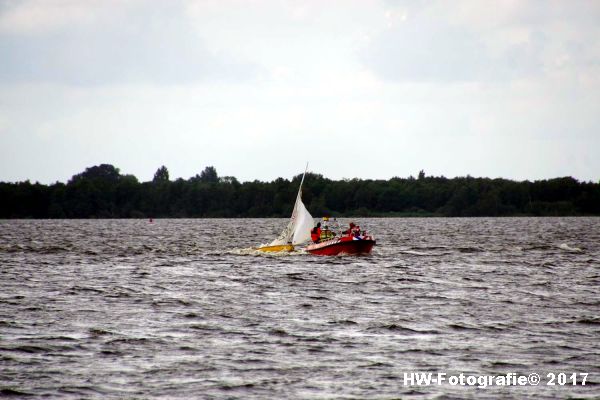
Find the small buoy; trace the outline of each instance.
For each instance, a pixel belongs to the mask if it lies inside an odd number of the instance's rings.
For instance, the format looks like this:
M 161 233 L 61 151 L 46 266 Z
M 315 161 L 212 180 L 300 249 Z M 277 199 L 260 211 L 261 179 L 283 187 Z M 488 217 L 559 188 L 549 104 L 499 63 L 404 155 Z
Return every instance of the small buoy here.
M 153 219 L 151 217 L 149 220 L 149 223 L 153 223 Z

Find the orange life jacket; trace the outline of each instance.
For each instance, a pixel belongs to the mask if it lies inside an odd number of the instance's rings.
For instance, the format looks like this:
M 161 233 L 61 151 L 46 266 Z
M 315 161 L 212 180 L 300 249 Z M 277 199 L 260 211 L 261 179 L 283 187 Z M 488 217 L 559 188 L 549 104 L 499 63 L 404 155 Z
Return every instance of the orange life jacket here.
M 311 230 L 311 238 L 315 243 L 319 241 L 321 234 L 321 229 L 317 227 L 316 227 Z

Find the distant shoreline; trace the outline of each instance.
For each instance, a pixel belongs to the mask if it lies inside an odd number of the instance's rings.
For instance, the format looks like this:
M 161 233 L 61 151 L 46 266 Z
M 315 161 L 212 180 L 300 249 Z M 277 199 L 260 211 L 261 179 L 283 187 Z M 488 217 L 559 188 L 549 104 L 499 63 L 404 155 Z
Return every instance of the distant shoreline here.
M 193 217 L 166 217 L 152 218 L 152 222 L 147 218 L 117 217 L 119 218 L 101 217 L 75 218 L 34 218 L 21 217 L 17 218 L 0 218 L 0 221 L 61 221 L 111 221 L 144 221 L 150 223 L 167 220 L 221 220 L 225 219 L 236 220 L 249 220 L 260 219 L 283 220 L 288 220 L 290 217 Z M 600 218 L 600 215 L 515 215 L 493 216 L 469 216 L 465 217 L 453 216 L 432 216 L 340 216 L 335 218 L 344 220 L 353 219 L 412 219 L 504 219 L 533 218 L 540 219 L 563 218 Z M 314 216 L 315 221 L 320 220 L 321 216 Z
M 167 168 L 163 166 L 157 170 L 152 181 L 140 183 L 135 176 L 121 174 L 118 168 L 108 164 L 100 164 L 75 175 L 66 183 L 45 184 L 25 182 L 12 183 L 0 182 L 0 219 L 26 219 L 164 218 L 290 218 L 301 175 L 294 176 L 291 180 L 280 178 L 270 182 L 253 181 L 240 183 L 234 176 L 219 177 L 214 167 L 207 167 L 199 174 L 188 179 L 170 180 Z M 345 218 L 375 217 L 390 218 L 471 217 L 600 216 L 600 183 L 581 182 L 571 177 L 566 177 L 535 181 L 514 181 L 505 179 L 475 178 L 470 176 L 453 178 L 427 176 L 422 170 L 417 177 L 400 178 L 396 177 L 386 180 L 331 180 L 319 174 L 307 173 L 302 191 L 302 201 L 313 216 L 337 216 Z

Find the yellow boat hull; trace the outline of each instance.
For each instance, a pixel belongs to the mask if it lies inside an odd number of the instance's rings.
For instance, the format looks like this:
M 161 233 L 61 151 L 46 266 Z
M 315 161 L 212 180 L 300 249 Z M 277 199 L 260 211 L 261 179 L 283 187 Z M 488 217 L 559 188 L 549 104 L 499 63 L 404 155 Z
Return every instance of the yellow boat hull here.
M 289 244 L 284 245 L 266 246 L 265 246 L 257 248 L 256 250 L 263 252 L 289 252 L 294 251 L 294 246 L 290 244 Z

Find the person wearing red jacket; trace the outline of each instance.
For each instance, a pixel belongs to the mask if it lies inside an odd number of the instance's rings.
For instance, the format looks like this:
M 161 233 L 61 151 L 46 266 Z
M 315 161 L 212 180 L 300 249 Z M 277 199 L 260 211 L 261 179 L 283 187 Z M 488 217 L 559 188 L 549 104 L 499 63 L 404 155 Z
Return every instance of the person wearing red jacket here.
M 350 236 L 359 237 L 360 235 L 360 227 L 352 222 L 350 222 L 349 227 L 350 228 L 346 230 L 342 233 Z
M 316 226 L 311 230 L 311 239 L 312 239 L 314 243 L 318 243 L 320 239 L 321 235 L 321 224 L 319 221 Z

